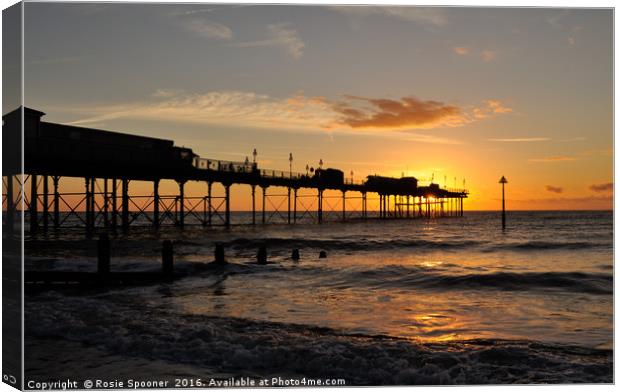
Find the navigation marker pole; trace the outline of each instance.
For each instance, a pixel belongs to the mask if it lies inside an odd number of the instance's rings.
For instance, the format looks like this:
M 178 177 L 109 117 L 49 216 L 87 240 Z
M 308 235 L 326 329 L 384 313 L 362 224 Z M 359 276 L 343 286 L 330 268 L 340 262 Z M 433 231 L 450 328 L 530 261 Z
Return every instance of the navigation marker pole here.
M 502 229 L 504 230 L 506 227 L 506 221 L 505 200 L 505 184 L 508 183 L 508 182 L 504 176 L 502 176 L 499 182 L 500 183 L 502 184 Z

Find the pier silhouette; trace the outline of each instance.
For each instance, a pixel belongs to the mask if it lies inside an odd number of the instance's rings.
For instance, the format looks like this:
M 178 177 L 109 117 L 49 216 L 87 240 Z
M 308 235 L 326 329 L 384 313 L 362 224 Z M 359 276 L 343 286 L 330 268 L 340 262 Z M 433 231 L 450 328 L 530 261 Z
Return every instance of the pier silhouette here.
M 467 189 L 448 189 L 431 182 L 423 187 L 414 176 L 399 178 L 372 176 L 358 182 L 346 178 L 341 170 L 321 167 L 305 173 L 260 168 L 256 162 L 235 162 L 200 157 L 189 148 L 174 146 L 174 141 L 41 121 L 44 112 L 28 108 L 19 108 L 3 116 L 4 165 L 3 172 L 5 227 L 8 233 L 14 232 L 18 214 L 23 211 L 30 235 L 42 230 L 57 229 L 78 222 L 89 234 L 99 228 L 124 228 L 147 224 L 157 228 L 166 225 L 184 226 L 189 224 L 231 226 L 230 189 L 232 185 L 248 185 L 252 201 L 252 224 L 272 223 L 275 215 L 279 223 L 295 224 L 303 217 L 311 217 L 316 223 L 324 223 L 326 212 L 336 213 L 340 221 L 359 219 L 435 218 L 463 216 L 463 200 L 469 195 Z M 84 179 L 84 192 L 63 193 L 59 184 L 62 177 L 75 177 Z M 153 194 L 136 196 L 129 193 L 130 181 L 152 181 Z M 204 196 L 185 196 L 185 184 L 189 181 L 197 181 L 206 183 Z M 159 186 L 161 180 L 174 180 L 178 185 L 178 193 L 174 195 L 160 195 Z M 316 211 L 300 202 L 299 189 L 308 189 L 315 193 Z M 286 197 L 286 207 L 271 203 L 273 210 L 267 211 L 267 200 L 275 196 Z M 340 191 L 336 206 L 326 203 L 325 190 Z M 347 200 L 361 199 L 361 210 L 347 211 Z M 376 216 L 368 213 L 368 200 L 378 200 L 379 209 Z M 214 196 L 212 184 L 222 184 L 224 196 Z M 285 187 L 286 195 L 269 193 L 269 188 Z M 257 208 L 257 187 L 260 191 L 261 207 Z M 23 170 L 21 164 L 23 124 Z

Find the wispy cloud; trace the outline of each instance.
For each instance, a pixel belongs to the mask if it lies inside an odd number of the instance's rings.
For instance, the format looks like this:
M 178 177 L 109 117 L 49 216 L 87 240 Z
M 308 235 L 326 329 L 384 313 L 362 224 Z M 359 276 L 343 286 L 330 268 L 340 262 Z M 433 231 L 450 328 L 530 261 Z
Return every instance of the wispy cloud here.
M 485 139 L 489 141 L 500 142 L 540 142 L 552 140 L 550 138 L 542 137 L 531 137 L 529 138 L 491 138 Z
M 478 57 L 485 62 L 491 62 L 495 60 L 497 56 L 497 52 L 493 50 L 487 49 L 481 50 L 472 48 L 465 46 L 459 46 L 451 48 L 454 53 L 460 56 L 468 56 L 470 55 Z
M 491 50 L 483 50 L 480 55 L 483 61 L 488 62 L 494 61 L 496 58 L 496 52 Z
M 212 125 L 292 131 L 363 133 L 367 135 L 383 135 L 414 142 L 450 144 L 461 144 L 459 140 L 412 131 L 416 129 L 425 129 L 460 126 L 479 120 L 470 112 L 460 107 L 436 101 L 427 101 L 409 97 L 398 100 L 345 96 L 340 100 L 330 100 L 321 96 L 307 96 L 301 91 L 288 97 L 278 98 L 252 92 L 236 91 L 214 91 L 201 94 L 172 89 L 158 89 L 143 101 L 122 103 L 111 105 L 74 106 L 65 110 L 80 118 L 69 124 L 76 125 L 102 124 L 119 119 L 131 119 Z
M 594 184 L 589 187 L 589 189 L 595 192 L 600 193 L 605 192 L 609 192 L 613 191 L 613 183 L 604 183 L 600 184 Z
M 550 156 L 552 157 L 534 158 L 528 159 L 528 162 L 551 163 L 558 162 L 574 161 L 578 158 L 567 156 Z
M 561 21 L 570 14 L 570 10 L 563 10 L 558 13 L 555 14 L 547 19 L 547 21 L 552 27 L 556 28 L 560 28 L 563 26 L 562 25 Z
M 568 43 L 570 46 L 574 46 L 576 43 L 577 37 L 580 32 L 582 29 L 582 27 L 580 26 L 574 26 L 570 31 L 567 39 Z
M 269 38 L 262 40 L 230 43 L 229 46 L 242 48 L 259 47 L 279 47 L 285 49 L 293 58 L 298 59 L 302 57 L 305 44 L 303 40 L 299 36 L 297 30 L 291 28 L 291 23 L 281 23 L 277 24 L 271 24 L 267 26 Z
M 78 111 L 92 114 L 87 117 L 73 122 L 74 125 L 86 124 L 123 118 L 145 119 L 178 122 L 187 122 L 247 127 L 257 127 L 301 129 L 322 129 L 321 124 L 333 123 L 335 117 L 330 105 L 321 97 L 305 97 L 302 92 L 283 99 L 276 99 L 259 93 L 238 91 L 217 91 L 201 94 L 194 94 L 176 90 L 158 90 L 146 101 L 106 106 L 83 107 Z
M 223 4 L 220 6 L 216 6 L 208 8 L 202 8 L 184 11 L 175 13 L 174 15 L 193 15 L 209 13 L 213 13 L 222 10 L 228 10 L 238 8 L 242 8 L 253 7 L 258 4 Z
M 573 142 L 584 141 L 587 139 L 584 137 L 572 137 L 574 138 L 570 138 L 558 140 L 561 142 Z
M 380 15 L 407 21 L 419 23 L 429 26 L 436 27 L 440 27 L 446 25 L 448 21 L 443 9 L 438 7 L 390 6 L 331 6 L 330 9 L 343 13 L 351 15 L 362 16 Z
M 188 30 L 200 36 L 207 38 L 212 38 L 220 40 L 229 40 L 233 38 L 233 32 L 229 27 L 221 23 L 202 18 L 191 18 L 184 22 L 184 27 Z
M 563 188 L 561 187 L 554 186 L 550 185 L 546 185 L 546 187 L 545 187 L 548 192 L 555 193 L 559 194 L 563 192 Z
M 459 55 L 464 56 L 469 54 L 469 48 L 465 47 L 453 47 L 452 49 L 454 53 L 455 53 Z
M 506 106 L 500 101 L 496 100 L 484 100 L 482 106 L 473 109 L 474 116 L 478 119 L 483 119 L 495 114 L 504 114 L 513 113 L 513 109 Z

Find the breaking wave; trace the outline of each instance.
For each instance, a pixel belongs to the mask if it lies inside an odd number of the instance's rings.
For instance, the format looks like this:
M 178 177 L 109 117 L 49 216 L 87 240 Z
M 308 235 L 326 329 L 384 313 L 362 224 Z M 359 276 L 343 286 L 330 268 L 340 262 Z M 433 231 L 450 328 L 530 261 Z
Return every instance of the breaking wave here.
M 462 290 L 467 289 L 524 290 L 560 290 L 579 293 L 600 294 L 613 294 L 613 275 L 579 272 L 503 272 L 462 274 L 449 274 L 436 270 L 394 265 L 371 270 L 358 271 L 341 282 L 346 283 L 353 281 L 374 286 L 401 288 L 454 289 Z
M 284 375 L 345 379 L 348 385 L 413 385 L 456 384 L 612 382 L 613 352 L 609 350 L 523 340 L 480 339 L 434 343 L 425 343 L 383 336 L 348 335 L 345 331 L 303 325 L 256 321 L 237 318 L 171 314 L 160 310 L 130 308 L 102 300 L 60 296 L 49 292 L 46 301 L 32 303 L 26 309 L 26 335 L 31 338 L 52 339 L 80 344 L 86 347 L 98 347 L 111 354 L 154 361 L 159 360 L 241 374 L 253 374 L 265 377 Z M 60 358 L 71 358 L 70 353 L 63 353 Z M 63 305 L 50 307 L 48 301 Z M 36 369 L 29 375 L 36 378 Z

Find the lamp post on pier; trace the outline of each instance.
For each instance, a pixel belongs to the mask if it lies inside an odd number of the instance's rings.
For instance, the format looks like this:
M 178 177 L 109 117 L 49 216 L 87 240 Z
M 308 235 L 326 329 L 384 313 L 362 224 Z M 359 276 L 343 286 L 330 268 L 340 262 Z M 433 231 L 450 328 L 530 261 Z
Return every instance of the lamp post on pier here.
M 257 152 L 256 148 L 254 148 L 252 153 L 253 157 L 253 163 L 256 163 Z
M 504 176 L 502 176 L 499 182 L 502 186 L 502 229 L 506 229 L 506 223 L 505 204 L 505 184 L 509 182 L 507 180 Z
M 292 153 L 289 153 L 289 176 L 291 180 L 292 178 L 292 167 L 293 157 Z

